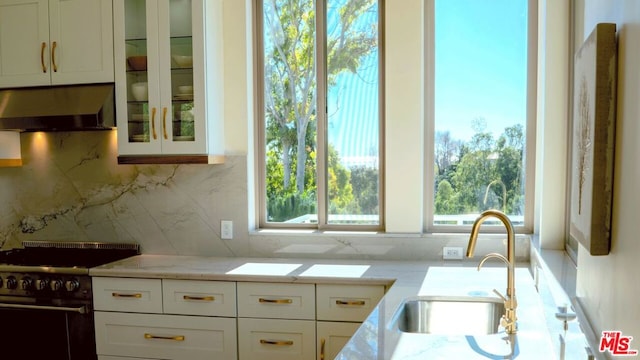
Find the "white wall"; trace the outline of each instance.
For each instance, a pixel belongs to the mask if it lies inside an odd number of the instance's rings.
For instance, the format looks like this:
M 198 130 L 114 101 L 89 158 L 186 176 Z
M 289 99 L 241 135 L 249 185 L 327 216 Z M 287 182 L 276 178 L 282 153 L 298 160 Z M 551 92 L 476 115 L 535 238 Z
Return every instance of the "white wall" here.
M 638 159 L 640 152 L 640 100 L 640 73 L 637 68 L 640 63 L 640 0 L 583 0 L 575 8 L 585 12 L 577 14 L 577 24 L 584 27 L 575 29 L 579 46 L 586 38 L 598 22 L 612 22 L 617 24 L 618 38 L 618 66 L 617 119 L 615 157 L 613 215 L 611 252 L 608 256 L 592 257 L 581 245 L 579 250 L 576 291 L 578 299 L 584 309 L 597 337 L 603 330 L 620 330 L 626 335 L 634 336 L 634 340 L 631 344 L 633 349 L 640 349 L 640 282 L 637 277 L 640 272 L 640 241 L 638 227 L 638 215 L 640 211 L 640 193 L 637 188 L 640 181 L 640 163 Z
M 568 104 L 569 78 L 569 15 L 569 0 L 539 0 L 538 19 L 538 70 L 536 140 L 535 208 L 534 231 L 539 237 L 541 247 L 545 249 L 563 249 L 566 235 L 566 202 L 561 199 L 566 199 L 567 159 Z

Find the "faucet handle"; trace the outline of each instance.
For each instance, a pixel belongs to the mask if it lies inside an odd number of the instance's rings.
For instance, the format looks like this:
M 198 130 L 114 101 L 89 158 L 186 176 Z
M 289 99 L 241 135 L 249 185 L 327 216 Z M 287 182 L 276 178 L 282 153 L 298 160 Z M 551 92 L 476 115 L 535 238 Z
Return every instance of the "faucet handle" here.
M 508 300 L 505 296 L 500 293 L 497 289 L 493 289 L 493 292 L 498 296 L 506 303 Z
M 514 320 L 510 320 L 506 315 L 504 315 L 501 317 L 500 324 L 501 326 L 506 329 L 510 327 L 515 325 L 515 321 Z

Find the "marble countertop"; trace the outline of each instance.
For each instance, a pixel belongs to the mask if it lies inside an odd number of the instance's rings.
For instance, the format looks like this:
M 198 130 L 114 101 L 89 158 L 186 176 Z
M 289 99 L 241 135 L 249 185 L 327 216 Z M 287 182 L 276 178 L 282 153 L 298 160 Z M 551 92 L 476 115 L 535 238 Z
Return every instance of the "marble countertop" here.
M 359 283 L 382 284 L 388 287 L 383 299 L 365 321 L 336 359 L 424 359 L 427 353 L 429 359 L 480 358 L 554 359 L 559 357 L 555 354 L 542 301 L 537 291 L 527 263 L 517 267 L 515 276 L 518 305 L 518 333 L 510 338 L 503 333 L 481 336 L 448 336 L 402 333 L 394 327 L 394 316 L 405 299 L 418 296 L 441 295 L 497 297 L 492 289 L 504 292 L 506 285 L 506 269 L 499 264 L 486 264 L 480 271 L 476 271 L 476 260 L 437 262 L 368 261 L 342 260 L 239 258 L 157 255 L 145 254 L 90 269 L 90 276 L 101 276 L 210 280 L 287 282 L 298 283 L 336 283 L 340 284 Z M 452 321 L 464 321 L 456 318 L 452 313 Z

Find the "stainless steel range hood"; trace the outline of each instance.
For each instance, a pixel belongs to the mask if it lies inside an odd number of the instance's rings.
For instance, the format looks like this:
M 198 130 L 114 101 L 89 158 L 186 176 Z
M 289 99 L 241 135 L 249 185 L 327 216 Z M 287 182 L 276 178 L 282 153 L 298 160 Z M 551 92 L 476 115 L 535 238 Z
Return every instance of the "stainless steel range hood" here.
M 0 130 L 39 131 L 107 130 L 115 127 L 114 84 L 104 84 L 76 85 L 0 90 Z

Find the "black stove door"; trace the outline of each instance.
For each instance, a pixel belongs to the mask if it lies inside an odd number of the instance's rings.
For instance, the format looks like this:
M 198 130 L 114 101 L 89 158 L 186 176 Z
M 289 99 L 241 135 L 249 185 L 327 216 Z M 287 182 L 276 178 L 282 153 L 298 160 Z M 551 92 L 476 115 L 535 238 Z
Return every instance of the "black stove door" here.
M 45 309 L 26 309 L 4 308 L 0 307 L 0 348 L 3 353 L 16 354 L 15 359 L 34 360 L 38 359 L 59 360 L 92 360 L 97 359 L 95 352 L 95 341 L 93 329 L 93 317 L 89 314 L 83 314 L 57 310 Z

